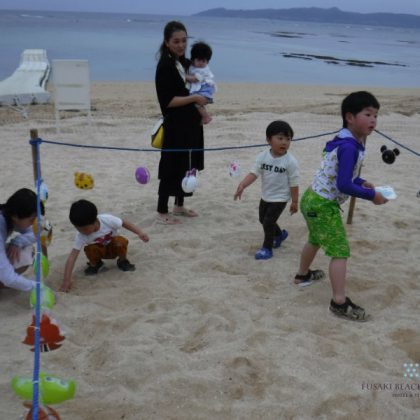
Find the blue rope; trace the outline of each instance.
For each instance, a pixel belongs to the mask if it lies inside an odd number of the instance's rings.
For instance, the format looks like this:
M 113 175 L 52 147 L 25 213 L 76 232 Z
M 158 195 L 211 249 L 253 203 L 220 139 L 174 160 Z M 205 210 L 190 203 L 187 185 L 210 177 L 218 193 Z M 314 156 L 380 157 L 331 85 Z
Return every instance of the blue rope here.
M 165 149 L 143 148 L 126 148 L 111 146 L 103 146 L 85 145 L 63 142 L 45 140 L 39 139 L 34 140 L 30 140 L 29 143 L 33 144 L 33 142 L 50 144 L 55 145 L 82 148 L 125 151 L 138 152 L 150 152 L 161 153 L 162 151 L 167 152 L 192 152 L 190 151 L 203 152 L 231 150 L 265 147 L 267 143 L 241 146 L 230 146 L 209 148 L 187 149 Z M 376 129 L 375 132 L 419 157 L 420 153 L 417 152 L 402 144 Z M 337 131 L 328 132 L 316 135 L 293 139 L 294 142 L 322 137 L 338 133 L 338 129 Z
M 331 135 L 335 134 L 339 132 L 339 130 L 335 130 L 337 131 L 328 132 L 321 134 L 315 135 L 299 138 L 293 139 L 293 141 L 300 141 L 310 139 L 317 138 L 329 135 Z
M 420 153 L 417 152 L 404 145 L 400 143 L 388 136 L 378 130 L 373 130 L 387 139 L 398 145 L 403 148 L 416 155 L 416 156 L 420 156 Z
M 218 151 L 229 150 L 242 149 L 263 147 L 267 145 L 267 143 L 251 145 L 241 146 L 231 146 L 210 148 L 188 149 L 164 149 L 142 148 L 125 148 L 110 146 L 103 146 L 83 145 L 71 143 L 45 140 L 37 139 L 41 142 L 54 145 L 73 147 L 84 148 L 96 149 L 109 150 L 130 151 L 143 152 L 157 152 L 159 153 L 163 151 L 166 152 L 187 152 L 194 151 L 198 152 L 205 151 Z M 316 135 L 293 139 L 293 141 L 300 141 L 310 139 L 317 138 L 329 135 L 335 134 L 339 131 L 334 131 Z
M 41 179 L 40 174 L 40 157 L 39 144 L 41 143 L 40 139 L 36 139 L 30 144 L 35 145 L 36 153 L 36 160 L 37 172 L 36 176 L 37 206 L 37 235 L 36 242 L 37 246 L 36 259 L 36 294 L 35 317 L 35 327 L 34 360 L 33 383 L 32 417 L 32 420 L 38 420 L 39 402 L 39 384 L 40 362 L 40 317 L 41 313 L 40 309 L 41 305 L 41 245 L 41 241 L 40 237 L 41 231 L 41 215 L 40 192 Z

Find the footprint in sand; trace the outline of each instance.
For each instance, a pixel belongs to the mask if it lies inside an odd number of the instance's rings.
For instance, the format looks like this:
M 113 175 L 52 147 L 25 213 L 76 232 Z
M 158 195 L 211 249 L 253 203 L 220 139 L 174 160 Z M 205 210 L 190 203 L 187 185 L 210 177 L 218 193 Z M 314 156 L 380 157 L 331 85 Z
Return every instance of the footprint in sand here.
M 376 250 L 380 249 L 381 246 L 376 243 L 369 241 L 361 239 L 360 240 L 356 240 L 352 242 L 352 246 L 355 248 L 359 249 L 365 249 L 363 248 L 370 250 Z
M 235 400 L 239 400 L 246 396 L 254 396 L 252 397 L 262 398 L 265 392 L 266 385 L 265 382 L 265 376 L 263 367 L 253 360 L 246 357 L 237 357 L 226 364 L 226 368 L 225 379 L 227 383 L 227 392 L 230 397 Z
M 231 264 L 222 264 L 219 260 L 211 259 L 213 260 L 201 261 L 196 265 L 197 270 L 200 270 L 200 272 L 215 272 L 230 275 L 246 275 L 249 273 L 241 266 L 230 263 Z
M 183 239 L 182 241 L 180 240 L 174 240 L 169 243 L 169 247 L 176 253 L 181 255 L 185 257 L 191 257 L 196 256 L 197 251 L 200 247 L 201 243 L 200 240 L 192 239 Z
M 206 347 L 212 342 L 218 340 L 216 336 L 224 336 L 221 338 L 225 341 L 230 334 L 235 330 L 236 325 L 232 320 L 219 316 L 221 317 L 212 317 L 207 320 L 205 324 L 194 330 L 194 331 L 187 339 L 180 349 L 187 353 L 194 353 Z
M 409 228 L 409 224 L 406 222 L 401 220 L 397 220 L 393 222 L 394 226 L 398 228 L 399 229 L 404 229 Z
M 412 329 L 408 328 L 398 328 L 390 334 L 390 338 L 394 341 L 394 345 L 399 348 L 407 354 L 408 362 L 409 360 L 416 361 L 420 360 L 420 338 L 417 330 Z
M 207 326 L 205 325 L 196 330 L 192 335 L 184 344 L 180 349 L 187 353 L 193 353 L 198 351 L 206 347 L 209 343 L 207 337 Z

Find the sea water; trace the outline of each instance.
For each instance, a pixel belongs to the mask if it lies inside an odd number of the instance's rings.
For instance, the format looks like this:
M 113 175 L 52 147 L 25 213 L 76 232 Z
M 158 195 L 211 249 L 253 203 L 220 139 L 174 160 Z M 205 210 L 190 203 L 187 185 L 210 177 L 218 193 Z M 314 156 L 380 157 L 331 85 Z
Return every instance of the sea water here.
M 153 81 L 156 64 L 156 54 L 162 41 L 162 34 L 165 23 L 170 20 L 180 20 L 187 26 L 190 44 L 197 40 L 208 42 L 213 47 L 213 57 L 210 64 L 218 82 L 292 83 L 301 84 L 334 84 L 397 87 L 418 87 L 420 79 L 420 29 L 287 21 L 264 19 L 218 18 L 187 16 L 163 16 L 132 14 L 107 14 L 97 13 L 0 11 L 0 81 L 12 74 L 18 65 L 21 52 L 25 49 L 38 48 L 46 49 L 49 60 L 58 59 L 89 59 L 91 79 L 95 81 Z M 359 60 L 387 63 L 364 67 L 350 64 L 345 60 Z

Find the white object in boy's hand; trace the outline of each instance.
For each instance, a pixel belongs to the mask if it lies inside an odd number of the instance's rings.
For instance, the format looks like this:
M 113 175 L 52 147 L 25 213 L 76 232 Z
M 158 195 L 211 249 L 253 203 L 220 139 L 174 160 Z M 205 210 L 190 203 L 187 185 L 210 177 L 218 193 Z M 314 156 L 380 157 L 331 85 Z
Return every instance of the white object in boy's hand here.
M 375 191 L 377 191 L 381 193 L 386 199 L 391 200 L 397 198 L 397 196 L 394 190 L 391 186 L 378 186 L 380 187 L 375 187 Z

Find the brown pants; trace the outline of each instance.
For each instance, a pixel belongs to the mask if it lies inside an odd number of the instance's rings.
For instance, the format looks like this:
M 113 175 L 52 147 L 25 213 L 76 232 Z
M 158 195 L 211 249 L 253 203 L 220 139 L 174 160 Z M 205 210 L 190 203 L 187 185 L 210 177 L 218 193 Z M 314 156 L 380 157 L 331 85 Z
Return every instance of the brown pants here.
M 128 240 L 124 237 L 120 236 L 112 237 L 111 242 L 106 245 L 100 244 L 91 244 L 84 247 L 84 251 L 89 261 L 90 265 L 94 266 L 98 264 L 102 259 L 113 259 L 118 257 L 123 260 L 126 259 L 128 243 Z

